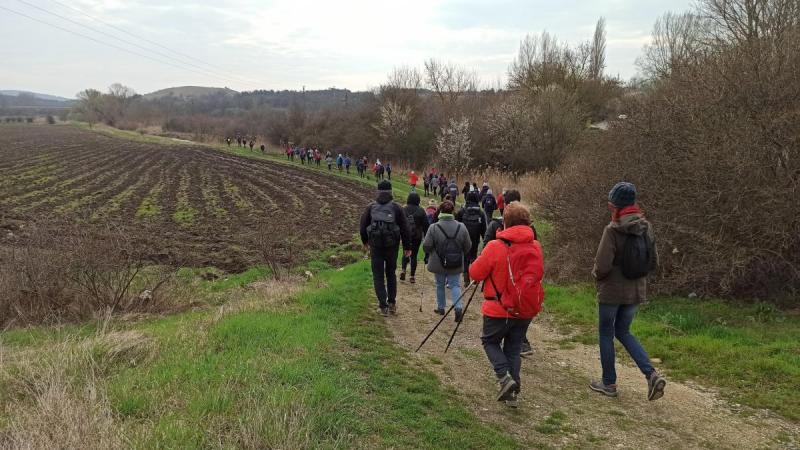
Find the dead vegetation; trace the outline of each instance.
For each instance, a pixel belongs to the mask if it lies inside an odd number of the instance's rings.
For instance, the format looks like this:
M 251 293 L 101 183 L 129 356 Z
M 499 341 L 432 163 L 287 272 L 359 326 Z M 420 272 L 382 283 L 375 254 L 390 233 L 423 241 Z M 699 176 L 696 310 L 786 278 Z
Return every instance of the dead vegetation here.
M 537 199 L 555 225 L 555 258 L 551 264 L 559 276 L 587 278 L 596 242 L 607 219 L 606 192 L 615 181 L 626 178 L 640 187 L 642 204 L 656 228 L 663 266 L 655 286 L 660 292 L 767 298 L 800 292 L 800 224 L 797 213 L 800 203 L 800 112 L 797 101 L 800 95 L 800 3 L 794 0 L 702 2 L 695 15 L 665 17 L 654 33 L 679 32 L 677 36 L 657 36 L 653 43 L 668 43 L 672 47 L 649 52 L 651 73 L 662 75 L 650 81 L 641 93 L 627 99 L 630 118 L 579 143 L 575 152 L 554 176 L 551 189 Z
M 47 349 L 14 353 L 9 357 L 1 346 L 0 353 L 6 357 L 0 368 L 0 391 L 4 406 L 3 414 L 9 420 L 0 432 L 0 449 L 118 449 L 126 447 L 102 385 L 102 377 L 117 366 L 140 364 L 150 358 L 154 350 L 151 339 L 138 331 L 100 331 L 86 339 L 69 339 Z
M 50 224 L 29 226 L 21 243 L 0 249 L 0 326 L 5 327 L 41 323 L 52 323 L 96 317 L 104 317 L 123 312 L 161 312 L 174 308 L 182 292 L 175 278 L 177 268 L 153 265 L 147 261 L 145 253 L 136 237 L 109 225 L 100 232 L 95 228 L 89 229 L 77 225 L 64 223 Z

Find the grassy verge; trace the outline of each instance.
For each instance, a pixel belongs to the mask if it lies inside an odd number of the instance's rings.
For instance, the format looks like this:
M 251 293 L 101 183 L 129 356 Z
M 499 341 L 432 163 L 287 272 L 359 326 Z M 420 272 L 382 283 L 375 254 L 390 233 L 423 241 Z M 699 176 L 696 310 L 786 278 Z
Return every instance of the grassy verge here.
M 419 369 L 402 350 L 393 345 L 381 318 L 374 315 L 368 263 L 362 261 L 334 270 L 322 258 L 306 267 L 316 273 L 312 281 L 263 281 L 267 286 L 242 288 L 266 274 L 262 268 L 199 285 L 198 297 L 216 293 L 236 299 L 219 307 L 140 322 L 116 322 L 106 326 L 67 327 L 56 333 L 26 329 L 0 334 L 9 363 L 0 372 L 0 447 L 26 441 L 34 447 L 78 442 L 88 447 L 118 445 L 137 448 L 517 448 L 518 444 L 492 427 L 484 426 L 458 402 L 458 394 L 442 387 L 434 374 Z M 37 354 L 28 372 L 20 368 L 22 356 L 43 348 L 55 349 L 52 354 Z M 42 361 L 67 361 L 52 381 L 39 367 L 53 365 Z M 18 387 L 43 384 L 48 388 L 29 391 Z M 53 408 L 52 391 L 59 392 L 58 408 Z
M 794 421 L 800 420 L 800 393 L 796 390 L 800 383 L 800 317 L 782 312 L 768 304 L 741 304 L 712 300 L 697 300 L 682 298 L 658 298 L 641 308 L 632 330 L 640 339 L 651 356 L 663 360 L 658 365 L 669 370 L 670 377 L 680 379 L 695 379 L 710 385 L 719 387 L 724 395 L 737 402 L 756 408 L 768 408 Z M 547 290 L 546 308 L 563 324 L 572 327 L 576 326 L 580 333 L 574 338 L 588 344 L 595 344 L 597 315 L 594 289 L 588 286 L 557 287 L 549 286 Z

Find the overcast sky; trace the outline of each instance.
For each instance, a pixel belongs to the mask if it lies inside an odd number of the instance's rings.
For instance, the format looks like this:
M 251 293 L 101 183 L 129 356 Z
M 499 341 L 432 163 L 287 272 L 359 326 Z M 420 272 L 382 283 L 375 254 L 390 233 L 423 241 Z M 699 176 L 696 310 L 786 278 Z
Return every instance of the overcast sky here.
M 0 89 L 20 89 L 71 97 L 84 88 L 104 88 L 118 81 L 142 93 L 179 85 L 227 86 L 235 90 L 270 89 L 321 89 L 335 87 L 363 90 L 378 86 L 395 65 L 421 66 L 425 59 L 432 57 L 472 68 L 488 86 L 504 82 L 506 71 L 525 35 L 547 31 L 572 44 L 589 39 L 599 16 L 607 19 L 607 72 L 627 79 L 636 73 L 635 62 L 657 17 L 668 11 L 688 10 L 691 0 L 582 0 L 400 0 L 391 2 L 378 0 L 250 0 L 169 2 L 161 0 L 0 0 Z M 18 15 L 2 7 L 140 54 L 131 54 Z M 98 22 L 65 5 L 72 6 L 103 22 Z M 132 34 L 108 27 L 108 23 Z

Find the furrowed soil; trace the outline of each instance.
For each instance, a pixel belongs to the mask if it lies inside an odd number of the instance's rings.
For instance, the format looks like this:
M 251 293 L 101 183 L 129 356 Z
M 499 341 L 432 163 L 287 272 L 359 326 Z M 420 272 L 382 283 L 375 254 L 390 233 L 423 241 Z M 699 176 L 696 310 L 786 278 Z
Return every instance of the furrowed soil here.
M 619 397 L 609 398 L 588 390 L 589 381 L 601 374 L 597 348 L 570 342 L 569 336 L 559 333 L 546 312 L 535 319 L 528 332 L 535 354 L 523 359 L 521 401 L 518 409 L 512 410 L 496 401 L 494 375 L 480 342 L 481 321 L 479 297 L 473 301 L 449 351 L 443 353 L 455 325 L 449 316 L 419 352 L 414 353 L 418 345 L 441 317 L 434 314 L 435 290 L 427 273 L 428 286 L 419 277 L 416 285 L 405 283 L 399 285 L 399 314 L 386 318 L 386 324 L 397 344 L 408 352 L 419 367 L 434 371 L 444 385 L 457 389 L 469 407 L 482 421 L 500 426 L 529 448 L 668 449 L 727 449 L 800 448 L 800 427 L 768 412 L 754 410 L 726 402 L 713 391 L 699 386 L 668 381 L 663 399 L 648 403 L 645 379 L 619 347 L 617 354 Z
M 212 266 L 237 273 L 264 261 L 259 257 L 266 253 L 282 264 L 300 263 L 312 250 L 350 241 L 356 229 L 360 210 L 372 195 L 363 184 L 277 163 L 234 156 L 197 145 L 163 145 L 125 140 L 67 126 L 3 125 L 0 132 L 0 245 L 20 245 L 34 221 L 56 233 L 68 233 L 56 224 L 67 223 L 87 227 L 117 227 L 132 235 L 144 246 L 153 262 L 196 267 Z

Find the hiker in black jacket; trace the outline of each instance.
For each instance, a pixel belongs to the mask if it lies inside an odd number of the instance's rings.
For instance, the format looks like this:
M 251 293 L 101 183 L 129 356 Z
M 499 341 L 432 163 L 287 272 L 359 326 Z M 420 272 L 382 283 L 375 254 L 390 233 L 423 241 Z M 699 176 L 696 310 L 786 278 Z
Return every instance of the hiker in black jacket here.
M 429 224 L 425 210 L 420 207 L 420 196 L 415 192 L 411 192 L 408 197 L 406 206 L 403 209 L 404 213 L 409 224 L 410 234 L 412 244 L 411 255 L 402 257 L 402 266 L 400 276 L 401 281 L 406 280 L 406 269 L 410 262 L 410 274 L 409 283 L 415 283 L 415 275 L 417 266 L 418 252 L 423 239 L 428 230 Z
M 396 313 L 397 309 L 396 301 L 397 289 L 396 266 L 399 248 L 402 242 L 405 257 L 410 257 L 412 244 L 408 222 L 401 206 L 393 201 L 391 182 L 381 181 L 378 185 L 376 200 L 368 206 L 362 216 L 360 223 L 360 234 L 363 246 L 370 252 L 374 287 L 379 304 L 379 313 L 384 316 Z
M 472 191 L 466 193 L 466 203 L 455 215 L 455 219 L 465 225 L 469 233 L 472 245 L 471 250 L 465 254 L 464 261 L 464 284 L 469 285 L 469 267 L 477 257 L 480 240 L 484 237 L 487 229 L 487 219 L 485 214 L 478 204 L 479 196 L 477 192 Z

